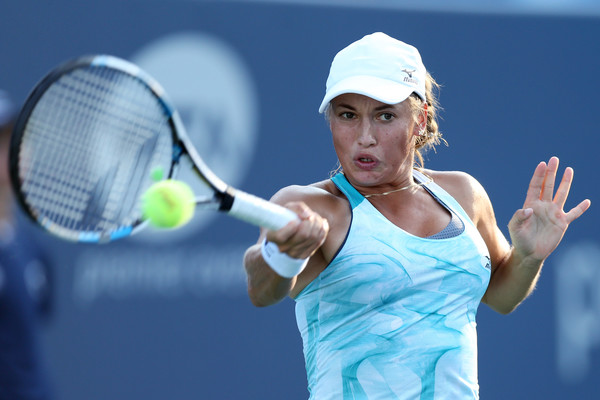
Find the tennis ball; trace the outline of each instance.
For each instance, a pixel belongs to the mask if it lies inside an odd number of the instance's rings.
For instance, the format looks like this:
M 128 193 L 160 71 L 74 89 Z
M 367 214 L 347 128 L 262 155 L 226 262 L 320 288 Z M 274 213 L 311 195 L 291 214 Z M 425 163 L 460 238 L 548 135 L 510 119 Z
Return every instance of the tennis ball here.
M 150 175 L 151 179 L 155 182 L 161 181 L 162 180 L 164 175 L 163 168 L 159 166 L 157 166 L 151 170 Z
M 142 198 L 142 211 L 145 219 L 149 221 L 151 225 L 160 228 L 177 228 L 187 223 L 193 217 L 195 208 L 195 197 L 191 188 L 183 182 L 169 179 L 154 183 L 145 193 Z

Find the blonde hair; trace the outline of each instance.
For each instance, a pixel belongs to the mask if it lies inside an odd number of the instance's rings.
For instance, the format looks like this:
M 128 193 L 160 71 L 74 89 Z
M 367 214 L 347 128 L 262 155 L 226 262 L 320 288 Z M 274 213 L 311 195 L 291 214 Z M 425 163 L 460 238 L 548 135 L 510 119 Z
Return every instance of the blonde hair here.
M 435 147 L 441 143 L 447 144 L 446 140 L 442 138 L 438 123 L 439 112 L 441 108 L 438 98 L 440 86 L 427 71 L 425 86 L 426 89 L 427 119 L 425 130 L 421 136 L 417 137 L 415 144 L 416 165 L 420 168 L 424 168 L 424 153 L 431 149 L 435 151 Z M 416 121 L 420 113 L 424 113 L 423 101 L 415 93 L 408 98 L 410 107 Z

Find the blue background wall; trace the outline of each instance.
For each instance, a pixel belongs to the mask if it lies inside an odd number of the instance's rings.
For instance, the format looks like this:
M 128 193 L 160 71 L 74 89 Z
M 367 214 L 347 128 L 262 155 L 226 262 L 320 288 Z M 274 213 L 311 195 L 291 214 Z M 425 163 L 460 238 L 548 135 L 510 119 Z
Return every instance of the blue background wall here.
M 160 1 L 45 2 L 22 0 L 0 4 L 0 85 L 22 103 L 34 83 L 58 63 L 81 54 L 106 53 L 139 60 L 164 39 L 197 38 L 201 49 L 207 36 L 229 51 L 244 72 L 250 95 L 246 110 L 257 116 L 243 127 L 255 140 L 237 152 L 248 158 L 248 166 L 240 165 L 231 178 L 239 187 L 265 197 L 287 184 L 305 184 L 326 178 L 336 163 L 327 127 L 318 111 L 331 58 L 338 50 L 367 33 L 381 30 L 418 47 L 429 70 L 443 86 L 441 99 L 444 109 L 441 127 L 450 145 L 428 155 L 426 164 L 429 168 L 466 170 L 482 182 L 493 201 L 500 226 L 504 229 L 513 212 L 522 205 L 529 178 L 538 162 L 556 154 L 577 172 L 568 208 L 585 198 L 598 199 L 597 151 L 600 143 L 597 132 L 600 17 L 581 16 L 451 13 L 408 11 L 383 7 L 368 8 L 240 2 Z M 302 349 L 290 299 L 267 309 L 254 309 L 247 298 L 241 260 L 244 249 L 256 239 L 256 229 L 221 216 L 206 220 L 202 215 L 185 231 L 150 235 L 98 247 L 72 244 L 41 236 L 55 263 L 56 309 L 43 335 L 48 366 L 60 399 L 307 399 Z M 478 315 L 481 396 L 485 399 L 594 399 L 600 391 L 600 283 L 598 215 L 597 205 L 571 227 L 563 243 L 547 263 L 537 291 L 512 316 L 499 316 L 482 305 Z M 196 82 L 189 82 L 191 91 L 222 106 L 190 111 L 187 118 L 207 118 L 207 133 L 227 142 L 226 130 L 208 129 L 218 121 L 239 121 L 244 112 L 232 107 L 212 77 L 199 71 Z M 174 70 L 156 71 L 156 75 L 173 77 L 185 65 L 165 54 L 160 64 Z M 172 96 L 185 110 L 185 95 Z M 199 144 L 201 153 L 214 152 L 212 148 Z

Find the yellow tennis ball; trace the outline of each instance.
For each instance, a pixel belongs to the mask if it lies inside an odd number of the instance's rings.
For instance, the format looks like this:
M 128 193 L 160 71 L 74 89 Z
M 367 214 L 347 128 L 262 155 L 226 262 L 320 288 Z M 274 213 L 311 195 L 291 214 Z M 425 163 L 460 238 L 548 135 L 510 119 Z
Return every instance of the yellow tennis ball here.
M 160 228 L 174 228 L 179 227 L 187 223 L 193 217 L 195 208 L 195 197 L 191 188 L 183 182 L 175 180 L 164 180 L 155 183 L 147 190 L 142 199 L 142 211 L 145 218 L 154 226 Z

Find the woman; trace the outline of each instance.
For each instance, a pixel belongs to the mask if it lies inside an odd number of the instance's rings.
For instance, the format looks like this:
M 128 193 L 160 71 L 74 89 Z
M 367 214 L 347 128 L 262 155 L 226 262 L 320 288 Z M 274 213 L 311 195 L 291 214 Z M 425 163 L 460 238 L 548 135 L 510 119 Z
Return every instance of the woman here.
M 299 218 L 278 231 L 262 230 L 258 243 L 247 250 L 245 257 L 249 296 L 256 306 L 268 306 L 290 295 L 296 302 L 296 315 L 303 342 L 311 399 L 373 398 L 468 399 L 478 398 L 475 314 L 481 300 L 500 313 L 510 313 L 535 287 L 543 262 L 559 243 L 570 222 L 582 215 L 591 204 L 587 199 L 565 214 L 563 210 L 574 172 L 568 167 L 554 196 L 558 158 L 537 165 L 522 209 L 515 213 L 509 225 L 512 247 L 497 226 L 492 205 L 484 189 L 473 177 L 461 172 L 423 170 L 421 152 L 441 140 L 436 121 L 437 102 L 433 92 L 435 83 L 423 65 L 417 49 L 379 32 L 365 37 L 340 51 L 333 60 L 320 112 L 326 112 L 342 172 L 330 179 L 307 186 L 290 186 L 279 191 L 271 200 L 296 212 Z

